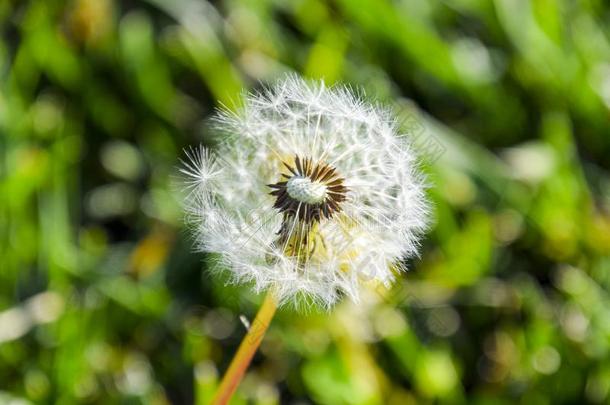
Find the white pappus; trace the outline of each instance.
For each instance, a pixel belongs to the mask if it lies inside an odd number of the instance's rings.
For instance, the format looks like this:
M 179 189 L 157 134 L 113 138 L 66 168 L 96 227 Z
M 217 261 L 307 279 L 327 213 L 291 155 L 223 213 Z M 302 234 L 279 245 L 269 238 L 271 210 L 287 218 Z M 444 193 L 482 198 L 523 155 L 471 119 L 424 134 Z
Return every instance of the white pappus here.
M 425 195 L 425 185 L 407 136 L 398 134 L 397 125 L 388 110 L 366 102 L 347 87 L 328 87 L 322 82 L 307 82 L 295 76 L 291 76 L 262 91 L 246 95 L 243 106 L 236 112 L 224 110 L 215 115 L 214 126 L 222 138 L 214 154 L 203 147 L 189 151 L 180 172 L 187 176 L 187 221 L 195 231 L 198 250 L 219 254 L 222 269 L 229 269 L 233 282 L 251 282 L 257 292 L 271 289 L 281 304 L 302 302 L 300 295 L 329 309 L 343 294 L 358 302 L 363 283 L 390 285 L 399 271 L 404 270 L 404 259 L 417 253 L 418 239 L 426 228 L 429 208 Z

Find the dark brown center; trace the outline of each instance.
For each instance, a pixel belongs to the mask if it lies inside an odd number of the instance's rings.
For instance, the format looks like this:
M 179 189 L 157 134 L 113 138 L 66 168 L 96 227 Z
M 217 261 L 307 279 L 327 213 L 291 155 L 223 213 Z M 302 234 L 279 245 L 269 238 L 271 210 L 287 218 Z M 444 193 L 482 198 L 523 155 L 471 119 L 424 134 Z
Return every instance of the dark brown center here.
M 340 176 L 335 168 L 323 162 L 315 162 L 310 158 L 302 158 L 295 156 L 293 165 L 283 162 L 284 166 L 290 172 L 281 174 L 282 179 L 277 183 L 267 185 L 274 190 L 269 193 L 277 198 L 273 206 L 283 213 L 285 218 L 298 218 L 298 220 L 310 225 L 321 220 L 330 218 L 335 214 L 341 211 L 341 204 L 346 198 L 347 189 L 344 184 L 344 178 Z

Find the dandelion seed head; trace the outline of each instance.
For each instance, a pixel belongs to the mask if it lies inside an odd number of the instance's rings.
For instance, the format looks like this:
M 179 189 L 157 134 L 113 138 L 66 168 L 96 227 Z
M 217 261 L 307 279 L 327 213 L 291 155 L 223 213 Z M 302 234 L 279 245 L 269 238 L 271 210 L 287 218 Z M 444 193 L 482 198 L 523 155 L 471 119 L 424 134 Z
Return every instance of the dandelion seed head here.
M 301 296 L 328 309 L 344 295 L 358 301 L 363 283 L 376 283 L 390 286 L 397 271 L 404 270 L 403 260 L 417 253 L 418 241 L 427 224 L 428 210 L 424 183 L 407 137 L 399 135 L 395 121 L 387 110 L 367 103 L 347 87 L 326 87 L 323 82 L 306 82 L 294 75 L 262 91 L 246 95 L 243 108 L 237 112 L 221 111 L 215 116 L 214 125 L 222 140 L 214 154 L 203 148 L 189 150 L 181 171 L 186 177 L 186 200 L 187 220 L 194 230 L 198 250 L 220 254 L 219 269 L 228 269 L 235 283 L 251 283 L 258 293 L 272 288 L 281 304 L 296 302 L 295 297 Z

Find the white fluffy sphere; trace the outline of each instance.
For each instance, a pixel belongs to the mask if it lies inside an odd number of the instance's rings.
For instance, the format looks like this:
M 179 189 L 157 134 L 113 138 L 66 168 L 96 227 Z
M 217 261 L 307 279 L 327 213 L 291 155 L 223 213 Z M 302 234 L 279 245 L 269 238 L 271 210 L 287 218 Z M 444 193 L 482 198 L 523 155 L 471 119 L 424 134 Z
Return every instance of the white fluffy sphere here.
M 389 286 L 398 270 L 403 270 L 402 260 L 417 253 L 417 240 L 426 227 L 428 212 L 424 183 L 406 135 L 399 135 L 394 120 L 386 109 L 365 102 L 346 87 L 326 87 L 323 82 L 310 83 L 292 76 L 259 93 L 247 95 L 243 107 L 237 112 L 221 111 L 214 120 L 221 136 L 221 142 L 214 155 L 203 148 L 189 152 L 189 159 L 181 171 L 188 176 L 187 218 L 196 231 L 197 245 L 202 251 L 218 253 L 222 262 L 220 268 L 230 270 L 234 282 L 250 282 L 257 291 L 272 289 L 280 303 L 297 302 L 295 298 L 302 295 L 328 308 L 345 294 L 357 302 L 363 283 L 379 283 Z

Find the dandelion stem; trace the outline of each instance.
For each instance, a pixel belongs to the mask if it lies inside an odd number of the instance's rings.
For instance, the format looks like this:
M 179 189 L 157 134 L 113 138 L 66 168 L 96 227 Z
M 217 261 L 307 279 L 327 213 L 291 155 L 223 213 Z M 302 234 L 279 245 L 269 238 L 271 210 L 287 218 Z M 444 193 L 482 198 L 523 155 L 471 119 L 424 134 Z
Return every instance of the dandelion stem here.
M 246 371 L 255 353 L 258 348 L 269 325 L 276 311 L 277 304 L 272 292 L 269 292 L 265 298 L 254 320 L 231 362 L 211 403 L 214 405 L 224 405 L 228 403 Z

